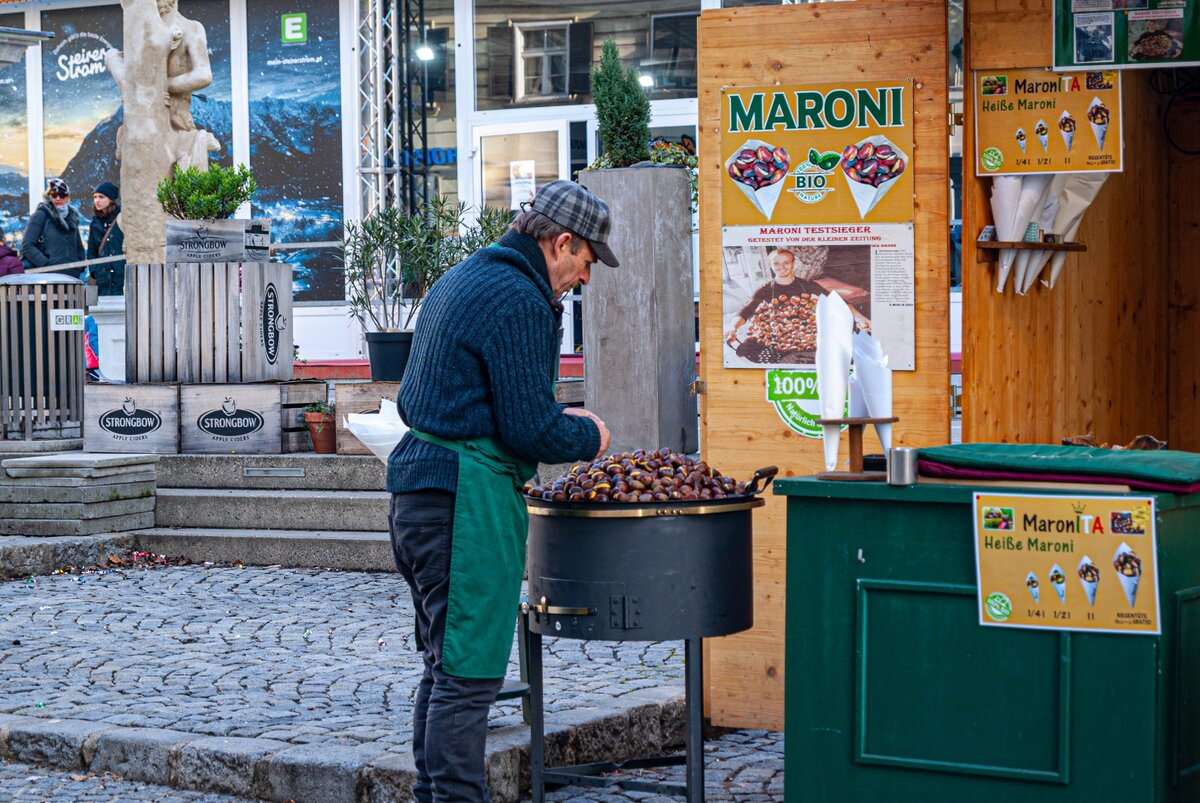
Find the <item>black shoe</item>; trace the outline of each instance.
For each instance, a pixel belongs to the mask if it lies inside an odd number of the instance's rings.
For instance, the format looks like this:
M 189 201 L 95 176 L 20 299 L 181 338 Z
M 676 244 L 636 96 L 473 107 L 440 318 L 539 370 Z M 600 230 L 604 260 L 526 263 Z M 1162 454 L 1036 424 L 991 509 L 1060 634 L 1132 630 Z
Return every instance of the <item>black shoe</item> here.
M 86 381 L 96 383 L 100 383 L 102 379 L 98 368 L 91 368 L 86 370 Z

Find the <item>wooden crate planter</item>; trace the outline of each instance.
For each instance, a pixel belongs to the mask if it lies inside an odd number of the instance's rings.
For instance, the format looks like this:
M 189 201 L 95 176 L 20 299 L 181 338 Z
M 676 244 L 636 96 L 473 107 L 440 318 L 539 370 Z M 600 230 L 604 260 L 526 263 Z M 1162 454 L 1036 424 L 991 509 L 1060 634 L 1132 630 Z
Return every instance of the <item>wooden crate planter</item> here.
M 344 416 L 353 413 L 370 413 L 379 411 L 381 399 L 396 400 L 400 382 L 370 382 L 360 383 L 340 382 L 335 385 L 337 453 L 347 455 L 369 455 L 374 454 L 344 426 Z
M 321 380 L 282 382 L 279 386 L 281 411 L 281 451 L 285 453 L 308 452 L 313 450 L 311 439 L 303 417 L 303 408 L 310 403 L 328 401 L 328 383 Z
M 290 380 L 293 375 L 291 266 L 278 263 L 172 263 L 126 266 L 126 381 L 133 382 L 227 383 Z
M 178 384 L 87 384 L 84 391 L 85 411 L 83 434 L 85 451 L 111 453 L 175 454 L 180 451 L 179 402 L 180 390 Z
M 180 391 L 181 452 L 188 454 L 280 454 L 282 450 L 281 405 L 281 391 L 278 383 L 257 383 L 253 384 L 183 385 Z

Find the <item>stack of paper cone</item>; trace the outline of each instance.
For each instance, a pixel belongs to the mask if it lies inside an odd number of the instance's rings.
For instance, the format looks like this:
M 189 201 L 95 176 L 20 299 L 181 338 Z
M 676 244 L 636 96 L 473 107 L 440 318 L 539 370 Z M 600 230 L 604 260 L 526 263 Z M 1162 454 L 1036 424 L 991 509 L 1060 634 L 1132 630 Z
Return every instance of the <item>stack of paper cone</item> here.
M 852 354 L 853 314 L 839 293 L 834 292 L 819 297 L 816 305 L 817 335 L 816 363 L 818 393 L 822 417 L 828 419 L 843 418 L 847 396 L 847 380 Z M 841 426 L 837 424 L 824 424 L 823 429 L 824 448 L 826 471 L 834 471 L 837 465 Z

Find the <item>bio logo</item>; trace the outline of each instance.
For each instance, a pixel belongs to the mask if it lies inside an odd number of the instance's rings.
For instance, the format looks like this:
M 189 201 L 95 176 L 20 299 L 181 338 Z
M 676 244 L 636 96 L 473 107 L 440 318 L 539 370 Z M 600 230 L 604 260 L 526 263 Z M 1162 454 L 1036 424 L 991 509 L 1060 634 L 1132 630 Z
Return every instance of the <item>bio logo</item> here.
M 281 43 L 286 44 L 298 44 L 307 42 L 307 13 L 290 13 L 281 15 Z
M 810 147 L 807 160 L 797 166 L 791 174 L 794 180 L 795 186 L 789 190 L 797 199 L 806 204 L 815 204 L 820 202 L 835 189 L 830 183 L 830 177 L 840 160 L 840 154 L 832 151 L 822 153 Z
M 1012 605 L 1010 599 L 1003 593 L 996 592 L 988 595 L 985 601 L 984 606 L 985 610 L 989 617 L 995 621 L 1002 622 L 1007 620 L 1011 616 L 1012 610 Z
M 1003 154 L 998 148 L 990 147 L 983 151 L 980 157 L 983 167 L 989 171 L 994 171 L 999 169 L 1003 164 Z

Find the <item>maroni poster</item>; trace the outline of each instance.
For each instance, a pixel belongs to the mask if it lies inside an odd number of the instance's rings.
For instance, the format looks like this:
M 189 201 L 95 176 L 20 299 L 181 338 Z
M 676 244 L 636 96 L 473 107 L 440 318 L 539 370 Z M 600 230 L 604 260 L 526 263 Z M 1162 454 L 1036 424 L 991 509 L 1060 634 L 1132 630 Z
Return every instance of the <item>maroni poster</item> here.
M 837 292 L 853 310 L 856 327 L 879 338 L 894 370 L 915 370 L 913 115 L 911 80 L 725 89 L 722 95 L 723 365 L 732 368 L 812 368 L 815 364 L 817 297 Z

